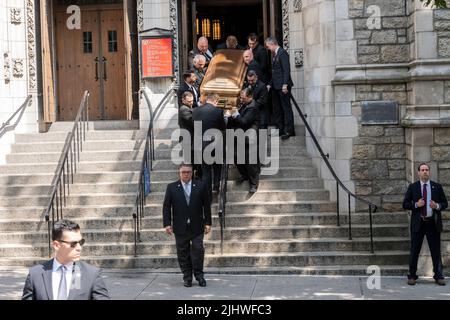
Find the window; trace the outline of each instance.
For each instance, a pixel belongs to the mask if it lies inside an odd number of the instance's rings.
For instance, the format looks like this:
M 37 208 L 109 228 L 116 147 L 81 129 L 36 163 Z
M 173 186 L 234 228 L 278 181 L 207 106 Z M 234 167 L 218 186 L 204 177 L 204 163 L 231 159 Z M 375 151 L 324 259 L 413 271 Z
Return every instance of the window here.
M 213 20 L 213 40 L 220 40 L 222 38 L 221 33 L 221 25 L 220 20 Z
M 200 35 L 200 23 L 198 17 L 196 20 L 196 32 L 197 36 Z
M 93 48 L 92 45 L 92 32 L 88 32 L 90 31 L 86 32 L 83 32 L 83 51 L 85 54 L 92 53 Z
M 202 36 L 207 37 L 211 37 L 211 32 L 210 27 L 211 27 L 209 19 L 202 19 Z
M 108 44 L 109 52 L 116 52 L 118 51 L 117 36 L 117 31 L 115 30 L 111 31 L 108 31 Z

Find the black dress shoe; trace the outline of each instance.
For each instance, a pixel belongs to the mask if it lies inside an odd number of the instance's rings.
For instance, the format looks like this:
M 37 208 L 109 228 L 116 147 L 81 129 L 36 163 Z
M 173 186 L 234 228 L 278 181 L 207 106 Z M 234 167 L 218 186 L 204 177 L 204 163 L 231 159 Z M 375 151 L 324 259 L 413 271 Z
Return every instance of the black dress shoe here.
M 206 280 L 203 278 L 201 278 L 197 281 L 199 282 L 199 286 L 202 287 L 206 287 Z
M 445 286 L 446 284 L 445 280 L 443 279 L 435 279 L 436 284 L 440 285 L 441 286 Z
M 281 137 L 282 140 L 285 140 L 289 139 L 291 135 L 287 134 L 283 134 Z
M 251 186 L 249 190 L 249 193 L 253 194 L 257 192 L 257 187 L 255 186 Z
M 192 280 L 184 280 L 184 284 L 182 284 L 186 287 L 192 287 Z

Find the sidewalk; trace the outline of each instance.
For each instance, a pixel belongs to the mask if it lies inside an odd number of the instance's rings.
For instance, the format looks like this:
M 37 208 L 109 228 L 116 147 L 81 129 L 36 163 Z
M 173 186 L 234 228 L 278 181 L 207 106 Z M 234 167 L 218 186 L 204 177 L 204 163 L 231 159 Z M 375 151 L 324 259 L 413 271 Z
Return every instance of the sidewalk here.
M 405 277 L 381 277 L 381 289 L 371 289 L 367 287 L 367 276 L 308 276 L 286 275 L 233 275 L 211 274 L 206 273 L 207 287 L 201 288 L 195 280 L 191 288 L 183 288 L 181 275 L 176 273 L 156 273 L 146 270 L 118 270 L 104 269 L 104 275 L 106 284 L 113 299 L 126 300 L 209 300 L 213 299 L 220 300 L 227 299 L 244 300 L 265 299 L 316 300 L 358 300 L 371 299 L 379 300 L 392 299 L 450 300 L 450 284 L 443 286 L 436 285 L 432 278 L 421 278 L 415 286 L 407 286 Z M 27 273 L 26 269 L 13 269 L 1 268 L 0 273 L 0 300 L 13 299 L 20 299 L 24 283 Z

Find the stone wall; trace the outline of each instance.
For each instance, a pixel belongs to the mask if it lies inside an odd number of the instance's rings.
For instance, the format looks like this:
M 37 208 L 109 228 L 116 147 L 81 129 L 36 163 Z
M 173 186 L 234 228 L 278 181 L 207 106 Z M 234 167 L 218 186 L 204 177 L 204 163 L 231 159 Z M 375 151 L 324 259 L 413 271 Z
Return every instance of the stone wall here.
M 358 63 L 364 64 L 373 63 L 386 63 L 407 62 L 409 59 L 409 43 L 410 41 L 407 30 L 408 26 L 408 18 L 404 0 L 349 0 L 349 16 L 353 19 L 354 37 L 357 41 L 358 59 Z M 377 6 L 380 11 L 381 15 L 378 19 L 377 12 L 372 10 L 373 6 Z
M 33 92 L 36 88 L 35 78 L 32 86 L 29 77 L 31 70 L 36 70 L 34 63 L 34 68 L 30 68 L 30 52 L 29 47 L 34 44 L 31 40 L 35 37 L 34 26 L 35 13 L 34 6 L 34 1 L 14 0 L 8 0 L 4 1 L 0 1 L 0 107 L 0 124 L 3 124 L 24 102 L 28 94 Z M 0 132 L 0 164 L 5 163 L 5 156 L 10 150 L 10 146 L 14 141 L 14 133 L 21 132 L 37 132 L 38 128 L 37 122 L 38 118 L 37 115 L 36 98 L 34 98 L 31 106 L 28 107 L 22 115 L 15 118 L 7 130 Z M 30 31 L 34 33 L 30 36 Z
M 356 194 L 360 195 L 387 210 L 402 210 L 401 204 L 406 187 L 406 170 L 405 159 L 406 153 L 404 128 L 399 125 L 358 125 L 358 137 L 353 139 L 353 154 L 351 162 L 351 177 L 355 182 L 355 188 Z M 361 102 L 366 101 L 395 100 L 401 105 L 407 104 L 406 84 L 374 84 L 372 85 L 356 85 L 356 98 L 352 105 L 353 114 L 357 117 L 360 124 Z
M 438 53 L 438 57 L 443 58 L 450 58 L 450 10 L 434 10 L 434 29 L 437 33 Z

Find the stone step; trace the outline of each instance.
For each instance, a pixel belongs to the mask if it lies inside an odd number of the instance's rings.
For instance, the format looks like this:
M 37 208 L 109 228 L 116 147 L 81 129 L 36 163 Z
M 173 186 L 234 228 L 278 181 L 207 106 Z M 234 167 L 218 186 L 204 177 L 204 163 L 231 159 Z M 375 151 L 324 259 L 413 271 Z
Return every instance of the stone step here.
M 243 226 L 256 227 L 262 227 L 292 225 L 320 225 L 324 226 L 329 225 L 334 227 L 337 223 L 337 218 L 335 213 L 306 213 L 268 214 L 258 214 L 244 213 L 240 214 L 226 214 L 226 227 L 239 227 Z M 133 220 L 131 215 L 117 218 L 105 217 L 101 217 L 92 215 L 87 217 L 82 215 L 70 217 L 78 223 L 82 229 L 100 229 L 104 230 L 108 229 L 112 230 L 133 229 Z M 0 231 L 11 232 L 26 230 L 33 230 L 37 231 L 48 226 L 43 225 L 39 215 L 33 218 L 25 214 L 19 219 L 0 219 Z M 387 213 L 378 214 L 373 214 L 373 224 L 404 224 L 408 223 L 407 215 L 397 213 L 393 214 Z M 162 228 L 163 224 L 162 218 L 162 214 L 157 215 L 145 216 L 141 222 L 142 228 L 149 229 L 153 229 Z M 369 219 L 367 214 L 357 213 L 353 213 L 352 218 L 352 224 L 369 224 Z M 214 229 L 220 228 L 220 222 L 217 215 L 212 215 Z M 347 227 L 348 216 L 341 216 L 340 219 L 341 226 Z
M 369 238 L 356 238 L 352 240 L 336 238 L 313 240 L 308 239 L 302 240 L 270 240 L 250 241 L 246 242 L 240 241 L 224 241 L 223 246 L 223 254 L 229 254 L 237 253 L 244 254 L 258 254 L 312 252 L 347 251 L 370 251 L 371 246 Z M 134 255 L 134 242 L 128 243 L 89 243 L 83 246 L 83 256 L 95 256 Z M 0 244 L 0 256 L 5 257 L 45 257 L 48 253 L 48 244 L 38 245 L 10 245 Z M 167 241 L 151 242 L 140 242 L 138 245 L 138 251 L 139 255 L 176 255 L 176 245 L 172 238 Z M 374 238 L 374 251 L 381 251 L 394 250 L 405 251 L 409 250 L 410 243 L 408 238 L 394 237 L 388 238 Z M 212 241 L 207 240 L 205 242 L 205 253 L 212 255 L 220 255 L 222 251 L 220 241 Z
M 65 199 L 68 206 L 87 205 L 92 205 L 133 204 L 136 200 L 136 192 L 132 193 L 110 194 L 97 194 L 93 195 L 89 194 L 72 194 Z M 45 196 L 22 196 L 18 197 L 0 197 L 0 208 L 15 207 L 46 206 L 50 197 Z
M 146 138 L 147 132 L 138 130 L 116 130 L 98 131 L 90 130 L 86 132 L 86 139 L 89 140 L 142 140 Z M 18 143 L 47 142 L 64 142 L 67 136 L 68 132 L 64 131 L 51 131 L 46 133 L 32 134 L 15 134 L 15 142 Z
M 232 227 L 224 229 L 224 238 L 227 240 L 238 240 L 242 241 L 253 240 L 294 239 L 306 238 L 308 239 L 329 238 L 342 238 L 344 239 L 348 237 L 348 229 L 345 227 L 312 225 L 304 226 L 291 226 L 290 225 L 277 227 Z M 110 230 L 105 230 L 85 229 L 82 234 L 88 242 L 100 241 L 101 242 L 130 242 L 134 241 L 134 233 L 132 229 Z M 34 231 L 32 232 L 1 232 L 0 237 L 0 243 L 23 243 L 27 244 L 36 243 L 40 243 L 44 244 L 48 240 L 47 231 Z M 387 224 L 373 226 L 373 233 L 374 237 L 409 237 L 408 224 Z M 161 227 L 156 229 L 141 229 L 139 238 L 143 241 L 162 241 L 167 240 L 167 236 Z M 354 224 L 352 227 L 352 236 L 356 238 L 359 237 L 367 237 L 370 235 L 368 226 Z M 217 227 L 207 239 L 219 240 L 221 235 Z
M 126 160 L 124 161 L 106 161 L 102 162 L 96 161 L 82 161 L 77 164 L 77 169 L 79 172 L 86 171 L 97 171 L 101 172 L 110 171 L 139 171 L 141 167 L 141 160 Z M 4 165 L 0 166 L 0 174 L 23 174 L 46 173 L 54 173 L 57 167 L 57 163 L 21 164 L 14 164 Z
M 88 151 L 84 150 L 80 155 L 80 161 L 122 161 L 133 160 L 142 161 L 143 155 L 143 150 L 123 151 L 116 151 L 112 150 L 102 151 Z M 14 163 L 57 163 L 61 155 L 61 152 L 48 152 L 46 153 L 13 153 L 6 155 L 7 163 L 13 164 Z
M 89 121 L 89 128 L 92 130 L 109 130 L 113 131 L 118 130 L 139 130 L 139 120 L 102 120 L 100 121 Z M 72 130 L 74 122 L 72 121 L 60 121 L 52 123 L 49 132 L 60 131 L 68 131 Z
M 260 178 L 261 180 L 268 179 L 273 179 L 274 177 L 281 178 L 288 178 L 299 177 L 297 178 L 306 177 L 310 178 L 313 177 L 317 177 L 317 170 L 313 167 L 280 167 L 276 175 L 261 175 Z M 151 172 L 151 181 L 174 181 L 180 178 L 179 177 L 178 170 L 156 170 Z M 234 166 L 231 166 L 229 172 L 229 180 L 236 180 L 240 176 L 237 170 Z
M 250 212 L 256 214 L 267 213 L 272 214 L 297 212 L 297 213 L 320 212 L 332 212 L 335 208 L 336 204 L 328 201 L 286 201 L 282 202 L 270 202 L 259 204 L 242 202 L 228 203 L 226 206 L 226 213 L 231 214 L 235 213 L 242 214 L 246 212 Z M 135 210 L 135 205 L 85 205 L 79 206 L 70 206 L 64 207 L 64 216 L 69 217 L 90 216 L 115 217 L 130 217 Z M 22 217 L 35 217 L 41 215 L 46 206 L 37 206 L 25 207 L 18 208 L 0 208 L 0 219 Z M 162 214 L 162 204 L 147 204 L 144 211 L 144 215 L 158 215 Z M 212 203 L 212 214 L 217 214 L 217 202 Z
M 318 178 L 280 178 L 272 177 L 274 178 L 267 177 L 267 179 L 260 180 L 258 191 L 274 190 L 297 189 L 295 188 L 304 189 L 308 188 L 317 189 L 323 189 L 323 181 Z M 248 183 L 237 184 L 235 180 L 229 180 L 227 184 L 227 190 L 231 192 L 234 191 L 248 191 Z M 174 181 L 151 181 L 151 192 L 165 192 L 166 188 L 169 183 Z
M 83 151 L 117 150 L 124 151 L 141 150 L 139 149 L 144 148 L 144 141 L 120 140 L 98 140 L 96 141 L 85 141 L 83 144 Z M 16 143 L 11 146 L 11 152 L 14 153 L 47 152 L 61 152 L 65 142 L 44 142 L 42 143 Z
M 292 253 L 262 254 L 254 254 L 250 255 L 240 254 L 234 254 L 212 255 L 206 252 L 204 264 L 206 270 L 211 267 L 251 267 L 255 268 L 266 267 L 289 267 L 293 266 L 300 267 L 330 266 L 332 265 L 341 267 L 343 265 L 351 267 L 354 265 L 407 265 L 409 253 L 408 251 L 383 251 L 373 254 L 364 251 L 358 252 L 337 252 L 314 252 Z M 130 255 L 122 256 L 89 256 L 83 257 L 83 261 L 96 265 L 103 268 L 150 268 L 154 269 L 171 268 L 175 268 L 179 265 L 176 255 L 142 255 L 137 258 Z M 0 258 L 0 266 L 30 266 L 46 260 L 46 259 L 33 258 Z
M 227 193 L 227 202 L 257 202 L 280 201 L 314 200 L 329 200 L 329 192 L 323 189 L 295 189 L 293 190 L 274 190 L 262 191 L 260 189 L 257 193 L 253 194 L 243 191 L 232 191 Z M 163 202 L 164 200 L 165 193 L 150 193 L 146 200 L 152 203 Z M 246 183 L 248 190 L 248 183 Z
M 126 182 L 137 183 L 140 173 L 139 171 L 129 172 L 122 172 L 118 171 L 116 172 L 110 171 L 112 172 L 105 172 L 101 173 L 95 172 L 78 172 L 74 177 L 74 183 L 107 183 L 105 182 L 113 183 L 117 182 L 121 183 Z M 50 185 L 54 177 L 54 173 L 45 173 L 39 174 L 35 173 L 33 174 L 22 174 L 0 175 L 0 184 L 7 185 L 39 184 Z
M 137 192 L 138 188 L 138 183 L 127 183 L 108 183 L 76 184 L 70 185 L 70 194 L 86 194 L 109 193 L 130 193 Z M 22 196 L 27 195 L 29 196 L 34 195 L 36 196 L 41 195 L 49 195 L 53 188 L 49 185 L 10 185 L 8 186 L 0 187 L 0 197 Z

